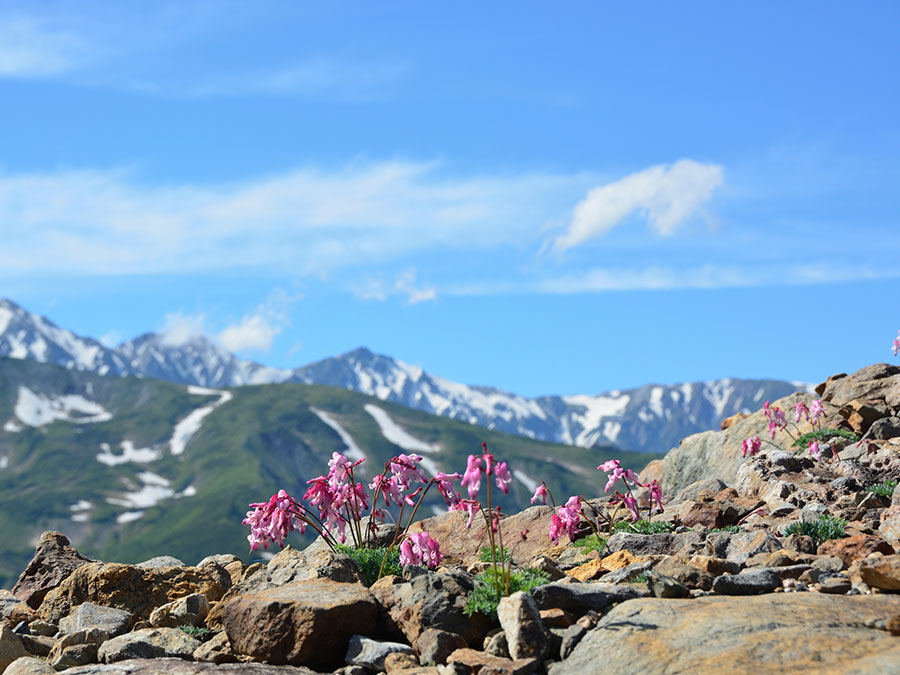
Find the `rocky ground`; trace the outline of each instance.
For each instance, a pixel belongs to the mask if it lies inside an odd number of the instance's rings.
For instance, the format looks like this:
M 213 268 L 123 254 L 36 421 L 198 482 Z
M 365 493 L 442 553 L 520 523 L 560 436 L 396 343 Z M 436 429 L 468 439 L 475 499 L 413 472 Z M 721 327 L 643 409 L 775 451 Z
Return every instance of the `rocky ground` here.
M 356 562 L 317 543 L 303 551 L 286 548 L 267 563 L 248 566 L 232 555 L 212 556 L 191 567 L 167 556 L 132 565 L 91 561 L 80 555 L 60 533 L 47 532 L 12 592 L 0 591 L 0 672 L 13 675 L 65 672 L 72 674 L 233 673 L 460 674 L 634 672 L 659 673 L 747 672 L 900 673 L 900 489 L 870 491 L 870 487 L 900 478 L 900 368 L 882 364 L 830 378 L 817 389 L 826 410 L 822 426 L 847 430 L 863 441 L 836 438 L 822 444 L 820 461 L 793 447 L 783 430 L 755 456 L 741 457 L 741 441 L 754 436 L 768 438 L 764 412 L 726 420 L 721 431 L 694 435 L 641 473 L 642 480 L 657 478 L 670 498 L 655 533 L 613 532 L 598 551 L 547 537 L 553 508 L 538 505 L 503 520 L 501 526 L 515 567 L 542 569 L 550 582 L 501 600 L 497 618 L 463 612 L 475 575 L 487 565 L 477 559 L 487 541 L 483 528 L 465 529 L 465 514 L 449 513 L 416 524 L 439 541 L 446 560 L 436 572 L 408 566 L 401 577 L 386 576 L 367 588 Z M 783 534 L 792 523 L 819 523 L 824 516 L 847 521 L 837 538 L 820 541 L 817 534 Z M 774 403 L 786 411 L 809 395 L 797 394 Z M 601 514 L 615 511 L 602 497 L 591 502 Z M 795 434 L 812 430 L 804 420 Z

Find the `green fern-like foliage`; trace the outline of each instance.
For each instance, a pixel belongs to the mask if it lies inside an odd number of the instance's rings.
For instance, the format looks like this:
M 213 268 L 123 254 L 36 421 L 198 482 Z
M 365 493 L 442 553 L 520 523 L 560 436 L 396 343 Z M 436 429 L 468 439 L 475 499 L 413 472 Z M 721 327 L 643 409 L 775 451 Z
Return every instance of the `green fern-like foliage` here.
M 465 614 L 469 616 L 476 613 L 482 613 L 496 620 L 498 603 L 505 594 L 505 584 L 504 573 L 501 568 L 492 568 L 476 576 L 474 590 L 470 592 L 464 610 Z M 533 588 L 549 582 L 549 578 L 545 573 L 535 570 L 511 571 L 509 582 L 509 594 L 521 591 L 529 591 Z M 497 594 L 495 578 L 499 584 L 501 596 Z
M 795 521 L 782 530 L 785 537 L 794 534 L 799 534 L 812 537 L 816 543 L 818 545 L 827 540 L 843 538 L 847 524 L 846 520 L 827 515 L 823 515 L 818 519 L 814 521 Z
M 867 492 L 875 493 L 885 497 L 891 497 L 898 483 L 898 480 L 889 480 L 873 485 L 867 488 Z
M 741 531 L 740 527 L 736 525 L 730 525 L 717 528 L 712 528 L 708 531 L 713 533 L 718 532 L 736 533 Z
M 794 441 L 793 446 L 803 449 L 806 449 L 811 441 L 826 441 L 835 438 L 842 438 L 851 441 L 858 441 L 857 436 L 848 430 L 832 428 L 824 428 L 804 434 L 800 436 Z
M 378 574 L 387 553 L 387 558 L 384 562 L 382 576 L 391 575 L 400 575 L 402 571 L 399 558 L 399 551 L 396 546 L 388 554 L 388 547 L 362 548 L 357 548 L 345 545 L 337 545 L 336 550 L 351 557 L 358 565 L 365 581 L 366 586 L 370 586 L 379 578 Z
M 579 549 L 585 555 L 595 550 L 602 554 L 606 546 L 606 539 L 595 534 L 592 534 L 572 542 L 574 546 Z
M 508 548 L 504 547 L 494 546 L 494 554 L 495 558 L 498 563 L 502 562 L 504 563 L 509 561 L 510 552 Z M 479 560 L 483 562 L 492 562 L 492 550 L 490 546 L 481 547 Z
M 624 532 L 642 534 L 648 534 L 667 533 L 672 531 L 674 527 L 671 523 L 660 521 L 650 521 L 642 519 L 635 522 L 623 521 L 617 521 L 613 527 L 613 532 Z
M 624 582 L 627 583 L 632 584 L 647 583 L 647 575 L 644 571 L 631 580 Z
M 214 637 L 215 631 L 205 627 L 199 627 L 186 624 L 177 627 L 182 631 L 201 642 L 205 642 Z

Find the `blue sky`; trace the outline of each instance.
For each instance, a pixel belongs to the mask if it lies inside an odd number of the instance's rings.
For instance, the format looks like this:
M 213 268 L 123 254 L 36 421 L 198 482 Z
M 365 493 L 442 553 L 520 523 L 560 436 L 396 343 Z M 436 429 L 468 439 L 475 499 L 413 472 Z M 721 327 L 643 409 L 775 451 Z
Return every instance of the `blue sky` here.
M 897 3 L 605 3 L 388 3 L 198 2 L 5 2 L 0 5 L 0 293 L 76 331 L 115 342 L 151 330 L 208 334 L 242 355 L 277 366 L 295 366 L 364 345 L 464 383 L 496 385 L 522 394 L 589 393 L 644 384 L 733 376 L 820 380 L 832 373 L 892 359 L 900 285 L 900 47 Z

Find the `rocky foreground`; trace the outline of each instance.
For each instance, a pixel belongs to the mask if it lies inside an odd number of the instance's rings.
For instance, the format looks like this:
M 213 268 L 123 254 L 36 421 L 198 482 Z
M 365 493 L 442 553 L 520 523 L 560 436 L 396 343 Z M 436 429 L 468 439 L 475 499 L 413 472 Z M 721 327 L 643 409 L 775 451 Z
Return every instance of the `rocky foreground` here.
M 881 364 L 831 378 L 816 389 L 825 407 L 824 426 L 853 432 L 855 439 L 835 437 L 823 442 L 819 461 L 794 447 L 782 434 L 755 456 L 741 457 L 741 441 L 754 436 L 767 437 L 768 420 L 762 412 L 726 420 L 721 431 L 694 435 L 640 473 L 644 482 L 656 477 L 670 498 L 655 534 L 614 532 L 597 551 L 547 537 L 553 508 L 539 505 L 502 520 L 501 527 L 516 567 L 543 570 L 550 582 L 501 600 L 497 618 L 463 612 L 476 573 L 485 569 L 478 552 L 487 542 L 484 528 L 465 529 L 466 514 L 451 512 L 416 524 L 440 542 L 445 564 L 435 572 L 408 566 L 401 577 L 386 576 L 367 588 L 356 562 L 317 543 L 303 551 L 286 548 L 267 563 L 247 566 L 233 555 L 211 556 L 191 567 L 166 556 L 135 565 L 91 561 L 77 552 L 61 533 L 47 532 L 12 592 L 0 591 L 0 672 L 13 675 L 65 672 L 72 674 L 319 673 L 457 674 L 637 672 L 656 673 L 751 672 L 900 673 L 900 489 L 884 489 L 900 476 L 900 368 Z M 796 522 L 819 523 L 823 516 L 846 520 L 834 539 L 784 531 Z M 784 410 L 811 397 L 798 393 L 774 403 Z M 615 510 L 602 498 L 592 502 L 600 512 Z M 813 430 L 804 419 L 795 433 Z

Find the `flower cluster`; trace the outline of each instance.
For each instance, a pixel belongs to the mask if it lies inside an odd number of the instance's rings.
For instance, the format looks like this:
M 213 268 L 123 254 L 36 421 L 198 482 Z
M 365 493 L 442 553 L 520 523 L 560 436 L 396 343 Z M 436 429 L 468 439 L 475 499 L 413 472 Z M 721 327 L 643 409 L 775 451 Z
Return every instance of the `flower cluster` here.
M 783 410 L 773 405 L 767 400 L 763 407 L 763 411 L 768 421 L 768 432 L 770 441 L 763 441 L 758 435 L 743 440 L 741 448 L 741 457 L 753 457 L 759 453 L 763 442 L 779 447 L 772 442 L 775 438 L 777 432 L 785 429 L 792 440 L 797 441 L 797 437 L 788 429 L 789 423 Z M 808 422 L 816 429 L 825 413 L 822 401 L 814 398 L 808 405 L 803 400 L 793 404 L 793 427 L 799 438 L 800 435 L 797 425 L 804 420 Z M 817 439 L 808 443 L 807 452 L 817 460 L 821 460 L 820 449 Z M 798 452 L 803 452 L 802 447 Z
M 554 544 L 558 544 L 559 537 L 564 532 L 568 535 L 570 540 L 575 539 L 576 528 L 582 514 L 580 498 L 576 496 L 572 496 L 564 505 L 558 508 L 556 512 L 552 514 L 549 535 Z
M 896 356 L 900 353 L 900 330 L 898 330 L 898 337 L 894 338 L 892 346 L 893 355 Z
M 777 431 L 787 427 L 787 422 L 785 414 L 783 410 L 776 406 L 770 406 L 770 402 L 767 400 L 764 405 L 763 410 L 769 422 L 768 427 L 768 431 L 770 439 L 774 440 Z
M 756 436 L 743 440 L 741 451 L 741 457 L 754 456 L 760 452 L 761 448 L 761 439 L 757 436 Z
M 434 569 L 440 564 L 442 557 L 438 543 L 430 537 L 429 532 L 409 533 L 400 545 L 400 565 L 420 565 L 425 564 L 429 569 Z
M 306 523 L 300 514 L 303 507 L 299 505 L 282 489 L 277 494 L 273 495 L 268 502 L 253 503 L 249 505 L 252 509 L 242 523 L 251 527 L 251 533 L 248 538 L 252 552 L 258 550 L 260 546 L 267 550 L 271 540 L 283 547 L 286 535 L 295 529 L 299 530 L 302 535 L 306 529 Z

